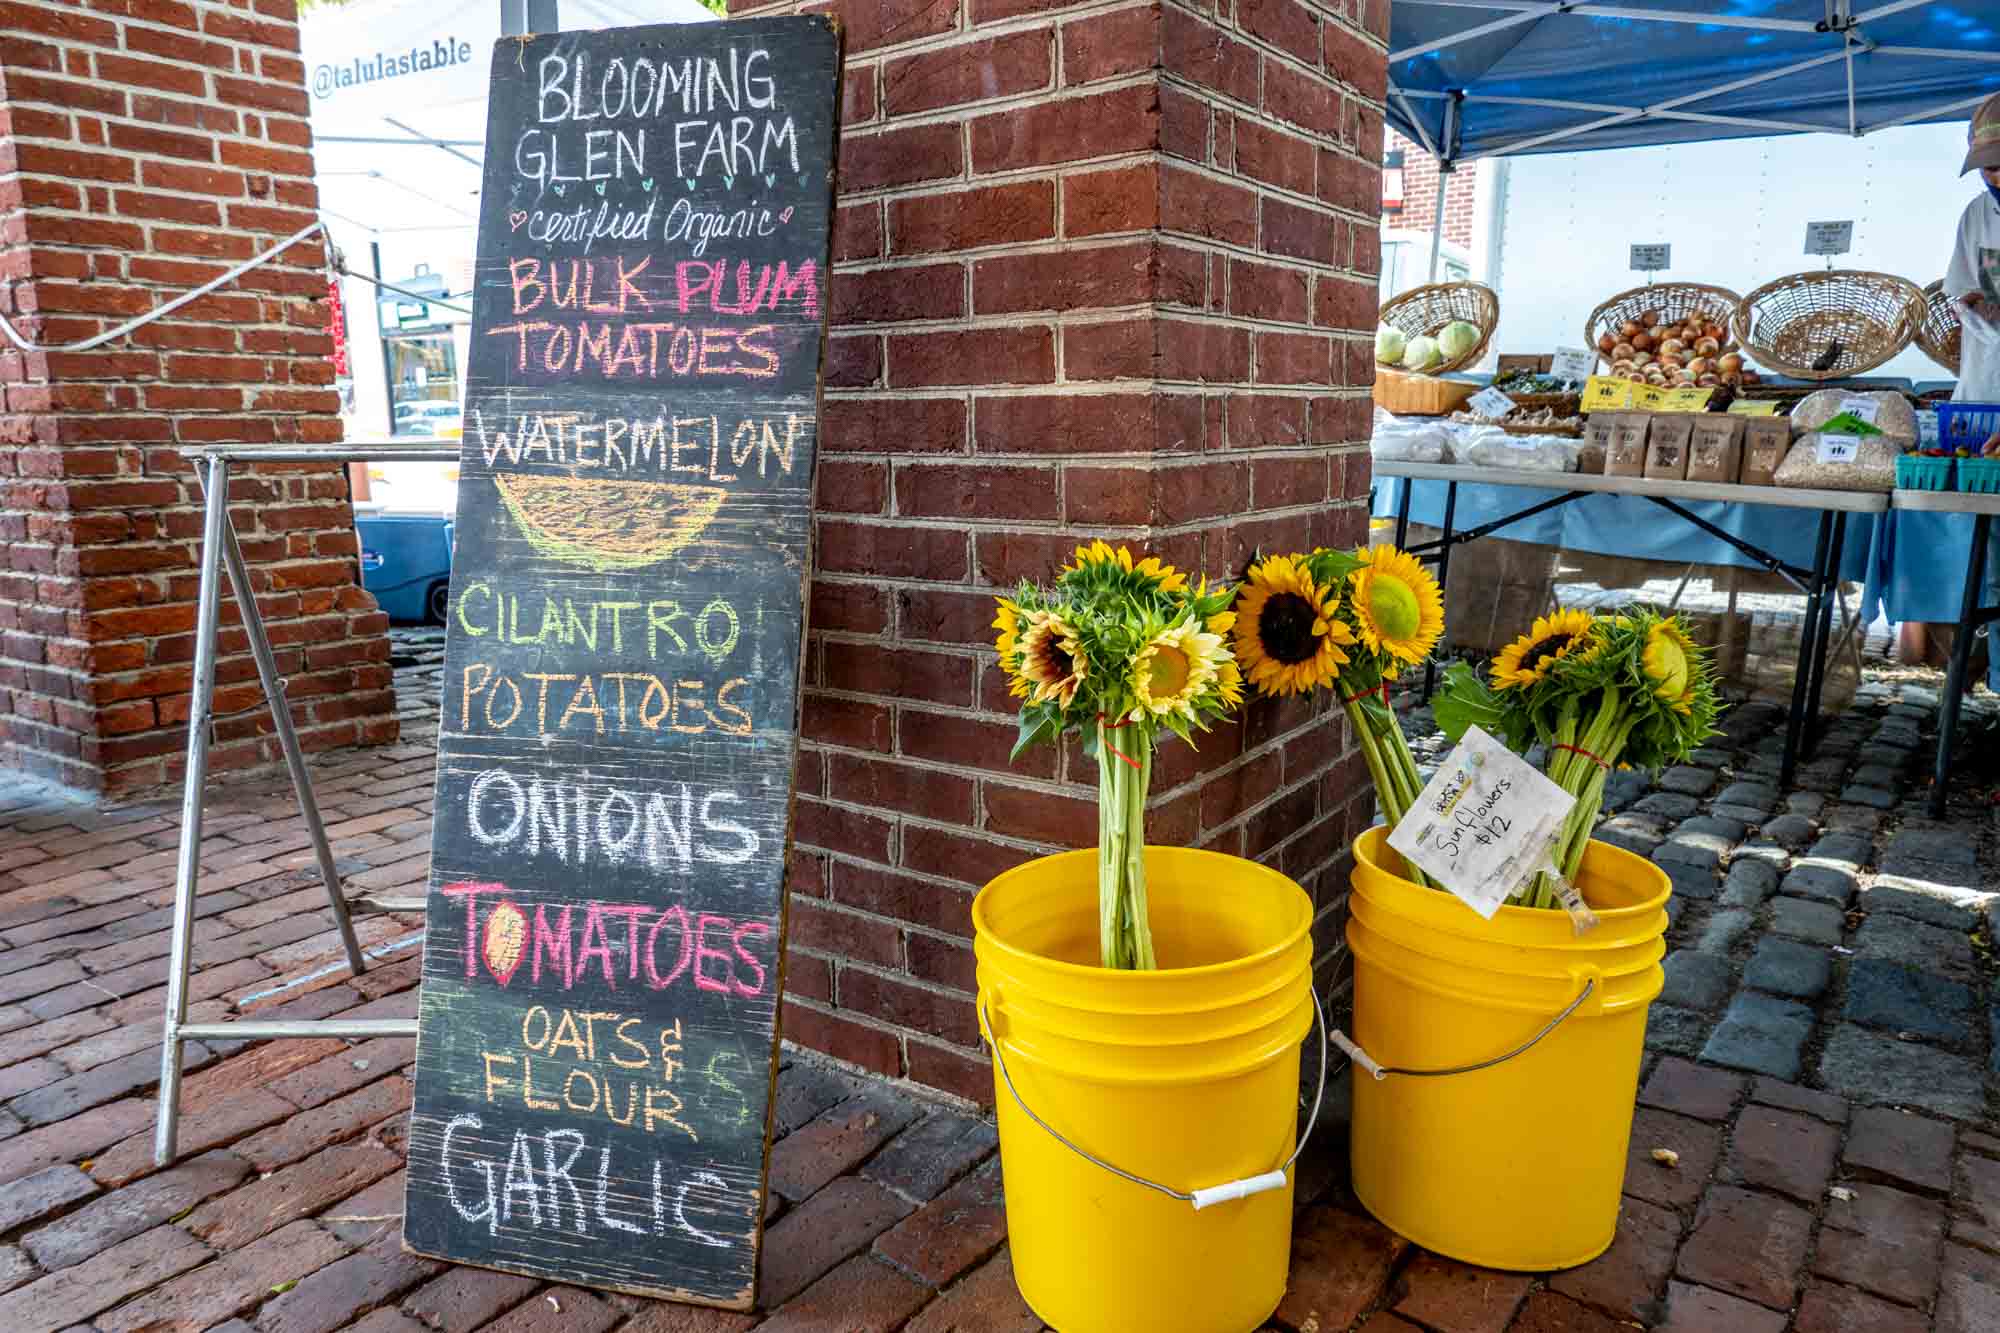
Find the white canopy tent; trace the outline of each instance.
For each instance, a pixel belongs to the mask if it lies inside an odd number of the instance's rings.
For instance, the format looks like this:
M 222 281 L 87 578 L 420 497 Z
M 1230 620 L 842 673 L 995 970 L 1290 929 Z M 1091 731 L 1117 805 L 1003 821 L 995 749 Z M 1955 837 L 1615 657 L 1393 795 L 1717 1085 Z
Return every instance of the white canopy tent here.
M 424 327 L 451 326 L 462 376 L 465 331 L 464 296 L 470 285 L 484 153 L 487 90 L 493 46 L 503 36 L 533 27 L 584 30 L 655 23 L 712 21 L 714 15 L 695 0 L 354 0 L 348 4 L 315 8 L 301 17 L 302 53 L 311 105 L 320 211 L 334 246 L 350 270 L 401 285 L 420 273 L 419 294 L 440 299 L 404 306 Z M 375 287 L 351 276 L 342 283 L 352 380 L 350 435 L 379 438 L 390 429 L 390 406 Z

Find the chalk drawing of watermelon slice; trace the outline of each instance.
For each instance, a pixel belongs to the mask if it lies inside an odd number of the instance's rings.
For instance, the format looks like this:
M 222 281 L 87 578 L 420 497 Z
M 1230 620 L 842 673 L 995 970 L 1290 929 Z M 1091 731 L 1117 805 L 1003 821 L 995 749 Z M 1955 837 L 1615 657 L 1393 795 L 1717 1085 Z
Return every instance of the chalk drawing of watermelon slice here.
M 534 549 L 543 555 L 600 572 L 640 568 L 665 561 L 699 538 L 713 519 L 726 495 L 722 487 L 516 474 L 501 474 L 492 478 L 504 504 Z

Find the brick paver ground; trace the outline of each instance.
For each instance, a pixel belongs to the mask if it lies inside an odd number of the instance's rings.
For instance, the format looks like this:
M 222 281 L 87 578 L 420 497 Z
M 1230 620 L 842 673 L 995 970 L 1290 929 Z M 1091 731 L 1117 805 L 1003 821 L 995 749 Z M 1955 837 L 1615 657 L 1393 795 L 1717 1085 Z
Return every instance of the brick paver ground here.
M 1616 1245 L 1594 1264 L 1536 1278 L 1478 1270 L 1417 1250 L 1366 1217 L 1349 1193 L 1338 1117 L 1301 1164 L 1292 1286 L 1272 1325 L 1296 1333 L 1602 1333 L 1635 1327 L 1683 1333 L 1993 1333 L 2000 1328 L 2000 1123 L 1991 1116 L 1994 1039 L 1991 833 L 1966 814 L 1934 827 L 1911 807 L 1928 716 L 1924 698 L 1878 687 L 1837 724 L 1793 793 L 1772 786 L 1768 716 L 1744 713 L 1725 744 L 1654 789 L 1624 779 L 1608 830 L 1658 858 L 1680 885 L 1667 1000 L 1655 1009 Z M 190 1048 L 183 1161 L 155 1172 L 150 1151 L 177 809 L 163 804 L 97 811 L 17 788 L 0 808 L 0 1333 L 74 1329 L 409 1333 L 702 1333 L 707 1330 L 970 1333 L 1040 1328 L 1013 1290 L 993 1132 L 981 1114 L 790 1053 L 781 1072 L 760 1314 L 750 1317 L 647 1302 L 414 1258 L 398 1245 L 412 1042 L 218 1042 Z M 202 1018 L 255 1010 L 306 1016 L 405 1016 L 414 1012 L 417 920 L 364 918 L 376 969 L 349 979 L 319 905 L 305 834 L 280 784 L 221 782 L 210 808 L 194 994 Z M 420 890 L 427 870 L 432 752 L 421 739 L 435 667 L 415 659 L 402 674 L 413 743 L 312 765 L 343 873 L 355 889 Z

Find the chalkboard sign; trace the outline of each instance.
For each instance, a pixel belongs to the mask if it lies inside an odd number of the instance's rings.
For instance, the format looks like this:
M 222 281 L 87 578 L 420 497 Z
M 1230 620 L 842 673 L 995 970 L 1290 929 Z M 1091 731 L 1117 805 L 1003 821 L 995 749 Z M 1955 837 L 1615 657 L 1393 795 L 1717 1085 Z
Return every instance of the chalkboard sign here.
M 840 37 L 825 17 L 790 17 L 507 38 L 494 50 L 450 604 L 405 1226 L 405 1244 L 422 1254 L 595 1286 L 738 1308 L 754 1304 L 773 1080 L 824 322 Z

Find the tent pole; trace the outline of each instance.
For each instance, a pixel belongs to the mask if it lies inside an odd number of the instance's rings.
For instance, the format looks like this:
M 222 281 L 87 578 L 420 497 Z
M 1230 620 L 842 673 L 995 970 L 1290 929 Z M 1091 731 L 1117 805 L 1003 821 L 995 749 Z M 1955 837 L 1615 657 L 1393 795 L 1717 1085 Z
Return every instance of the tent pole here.
M 1434 284 L 1438 281 L 1442 228 L 1445 212 L 1446 192 L 1448 187 L 1450 163 L 1439 158 L 1436 194 L 1432 224 L 1432 241 L 1430 253 L 1428 284 Z

